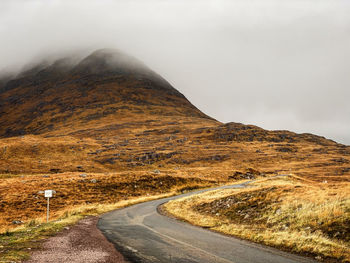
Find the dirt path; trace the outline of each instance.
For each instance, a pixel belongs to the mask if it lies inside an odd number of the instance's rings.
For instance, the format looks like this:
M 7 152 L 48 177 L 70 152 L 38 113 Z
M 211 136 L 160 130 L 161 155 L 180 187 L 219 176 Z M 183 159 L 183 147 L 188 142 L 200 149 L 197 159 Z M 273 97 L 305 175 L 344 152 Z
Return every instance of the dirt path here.
M 94 262 L 107 263 L 111 262 L 116 263 L 126 263 L 123 257 L 114 247 L 102 234 L 97 228 L 96 224 L 99 218 L 95 217 L 90 217 L 80 221 L 79 223 L 70 228 L 67 228 L 56 236 L 50 238 L 43 244 L 43 248 L 39 251 L 35 251 L 32 255 L 30 260 L 26 261 L 26 263 L 48 263 L 52 262 L 59 263 L 64 263 L 68 262 L 73 263 L 85 263 Z

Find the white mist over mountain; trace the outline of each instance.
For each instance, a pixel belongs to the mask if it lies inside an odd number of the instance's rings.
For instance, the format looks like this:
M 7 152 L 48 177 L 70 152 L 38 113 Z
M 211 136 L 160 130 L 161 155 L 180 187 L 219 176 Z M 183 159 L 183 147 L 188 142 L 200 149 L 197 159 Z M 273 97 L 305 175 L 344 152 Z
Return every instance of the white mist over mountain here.
M 326 0 L 315 1 L 309 0 L 212 1 L 138 0 L 129 1 L 85 0 L 70 1 L 18 0 L 2 0 L 0 4 L 0 32 L 1 36 L 0 69 L 10 71 L 27 63 L 38 56 L 75 50 L 90 51 L 101 48 L 118 48 L 138 58 L 165 78 L 194 104 L 207 114 L 223 122 L 231 121 L 255 124 L 267 129 L 286 129 L 298 132 L 309 132 L 325 136 L 345 144 L 350 144 L 350 75 L 347 71 L 350 65 L 350 2 Z

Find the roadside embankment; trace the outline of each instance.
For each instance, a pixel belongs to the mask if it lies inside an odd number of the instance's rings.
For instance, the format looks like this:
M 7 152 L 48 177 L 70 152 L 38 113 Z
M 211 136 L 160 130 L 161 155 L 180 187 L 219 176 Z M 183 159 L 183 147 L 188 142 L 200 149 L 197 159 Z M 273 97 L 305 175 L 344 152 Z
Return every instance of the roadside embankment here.
M 165 204 L 162 209 L 173 216 L 196 225 L 220 232 L 285 250 L 312 256 L 318 260 L 330 262 L 350 262 L 350 195 L 348 183 L 330 182 L 317 183 L 294 176 L 289 176 L 261 180 L 251 183 L 247 188 L 218 190 L 204 193 L 171 201 Z

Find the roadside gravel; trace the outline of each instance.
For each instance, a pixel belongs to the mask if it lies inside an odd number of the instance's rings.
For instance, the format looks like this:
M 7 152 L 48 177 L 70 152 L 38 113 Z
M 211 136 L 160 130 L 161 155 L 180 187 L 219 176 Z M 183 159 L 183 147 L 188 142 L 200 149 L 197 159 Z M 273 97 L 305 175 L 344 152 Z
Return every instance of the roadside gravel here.
M 50 238 L 44 242 L 42 249 L 34 252 L 31 257 L 26 263 L 64 263 L 68 262 L 73 263 L 126 263 L 123 257 L 107 239 L 103 235 L 97 228 L 96 226 L 98 219 L 97 217 L 89 217 L 82 220 L 74 226 L 65 229 L 56 236 Z

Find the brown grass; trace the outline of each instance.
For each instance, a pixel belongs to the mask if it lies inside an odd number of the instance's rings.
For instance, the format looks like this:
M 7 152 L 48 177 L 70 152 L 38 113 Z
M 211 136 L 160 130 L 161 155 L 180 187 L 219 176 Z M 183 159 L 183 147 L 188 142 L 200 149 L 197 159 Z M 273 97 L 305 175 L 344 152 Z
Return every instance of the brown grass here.
M 58 233 L 60 231 L 65 227 L 69 226 L 76 223 L 81 219 L 87 216 L 94 216 L 116 209 L 136 204 L 142 202 L 163 198 L 176 194 L 177 192 L 168 192 L 170 193 L 148 196 L 146 196 L 120 201 L 116 203 L 106 205 L 98 204 L 84 205 L 63 209 L 58 215 L 56 212 L 56 219 L 48 223 L 44 222 L 44 218 L 33 219 L 29 222 L 16 228 L 0 234 L 0 262 L 21 262 L 30 257 L 30 252 L 36 249 L 40 249 L 41 243 L 47 238 Z
M 14 220 L 26 222 L 43 217 L 45 216 L 46 206 L 46 200 L 40 191 L 47 189 L 52 189 L 57 192 L 51 200 L 50 204 L 51 210 L 51 214 L 53 219 L 60 217 L 65 211 L 76 207 L 92 205 L 107 206 L 114 203 L 133 198 L 146 197 L 151 195 L 167 193 L 184 189 L 197 188 L 212 185 L 214 181 L 203 180 L 198 178 L 179 176 L 174 172 L 165 170 L 161 170 L 159 174 L 149 171 L 97 174 L 99 173 L 73 173 L 42 175 L 21 175 L 0 180 L 0 203 L 1 207 L 0 226 L 0 232 L 17 226 L 12 223 Z
M 320 184 L 327 188 L 334 184 L 342 184 L 350 181 L 349 147 L 322 141 L 311 142 L 302 137 L 292 143 L 288 141 L 280 141 L 274 132 L 267 132 L 268 138 L 251 140 L 251 136 L 260 133 L 260 129 L 245 130 L 244 126 L 239 126 L 241 139 L 225 140 L 226 131 L 222 131 L 222 125 L 212 120 L 190 117 L 148 115 L 147 113 L 116 118 L 111 115 L 75 126 L 59 127 L 55 130 L 39 135 L 29 135 L 0 139 L 0 231 L 5 232 L 16 227 L 12 222 L 19 219 L 25 224 L 34 220 L 41 220 L 45 217 L 46 201 L 40 191 L 52 188 L 58 192 L 51 202 L 52 219 L 58 219 L 68 210 L 81 206 L 97 205 L 106 206 L 131 198 L 168 193 L 173 191 L 203 187 L 217 183 L 227 183 L 239 180 L 293 172 L 298 179 L 310 183 L 310 187 L 314 184 Z
M 307 254 L 327 261 L 338 260 L 342 262 L 350 262 L 350 183 L 313 183 L 295 178 L 279 178 L 271 180 L 264 180 L 251 184 L 249 188 L 241 189 L 220 190 L 172 201 L 164 206 L 167 211 L 173 215 L 194 224 L 239 237 L 294 252 Z
M 183 96 L 162 80 L 149 78 L 142 75 L 113 73 L 87 75 L 85 71 L 66 75 L 56 71 L 51 75 L 40 74 L 16 79 L 0 91 L 0 232 L 17 226 L 11 223 L 16 219 L 26 223 L 41 219 L 45 214 L 46 201 L 38 191 L 54 188 L 57 192 L 51 203 L 53 220 L 59 218 L 65 211 L 79 207 L 98 206 L 106 207 L 122 201 L 211 185 L 215 183 L 227 183 L 241 180 L 278 174 L 293 173 L 309 193 L 322 186 L 325 192 L 332 191 L 334 185 L 343 191 L 343 186 L 350 182 L 350 147 L 310 134 L 297 134 L 287 131 L 268 131 L 255 126 L 236 123 L 223 124 L 205 115 L 196 108 Z M 315 190 L 313 203 L 326 206 L 329 201 L 321 196 L 324 192 Z M 333 191 L 330 200 L 344 196 Z M 326 207 L 337 216 L 339 204 L 335 203 L 336 210 Z

